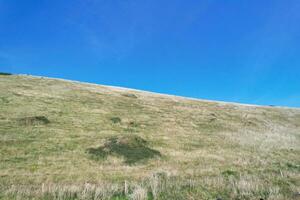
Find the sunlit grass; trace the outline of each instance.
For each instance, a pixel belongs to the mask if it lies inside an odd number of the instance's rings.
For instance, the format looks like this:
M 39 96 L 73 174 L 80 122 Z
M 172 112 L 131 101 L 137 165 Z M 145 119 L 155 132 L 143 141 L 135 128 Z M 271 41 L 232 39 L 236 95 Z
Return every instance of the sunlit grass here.
M 0 199 L 133 199 L 214 199 L 218 198 L 227 199 L 294 199 L 300 191 L 300 110 L 290 109 L 271 107 L 258 107 L 193 100 L 176 97 L 66 81 L 26 76 L 13 76 L 0 75 Z

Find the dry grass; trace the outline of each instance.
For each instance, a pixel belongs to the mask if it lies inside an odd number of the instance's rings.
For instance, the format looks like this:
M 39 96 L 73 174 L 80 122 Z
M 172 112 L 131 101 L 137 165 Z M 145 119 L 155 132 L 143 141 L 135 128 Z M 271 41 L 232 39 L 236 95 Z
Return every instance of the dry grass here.
M 223 199 L 294 199 L 300 191 L 300 110 L 274 107 L 260 107 L 195 100 L 111 87 L 27 76 L 0 76 L 0 199 L 77 199 L 142 199 L 146 197 L 152 199 L 215 199 L 219 197 Z M 139 162 L 128 162 L 128 158 L 138 151 L 127 151 L 123 150 L 140 149 L 159 152 L 161 156 L 139 157 Z M 146 143 L 135 145 L 128 145 L 112 138 L 140 137 Z M 109 153 L 101 160 L 93 159 L 87 150 L 92 148 L 104 150 Z M 127 186 L 123 186 L 126 180 Z

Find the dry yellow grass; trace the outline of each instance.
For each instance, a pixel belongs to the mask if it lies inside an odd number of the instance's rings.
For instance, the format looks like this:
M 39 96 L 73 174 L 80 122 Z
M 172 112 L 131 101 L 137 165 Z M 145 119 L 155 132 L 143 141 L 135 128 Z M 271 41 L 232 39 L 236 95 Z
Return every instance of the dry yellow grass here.
M 26 76 L 0 76 L 0 199 L 23 197 L 55 198 L 48 193 L 61 195 L 61 199 L 73 199 L 64 195 L 72 193 L 78 195 L 82 199 L 92 199 L 84 196 L 84 191 L 91 191 L 94 199 L 112 198 L 135 199 L 151 198 L 160 199 L 196 199 L 235 198 L 250 199 L 254 198 L 285 199 L 295 198 L 300 191 L 300 109 L 263 107 L 190 99 L 133 90 L 38 77 Z M 112 148 L 105 149 L 105 158 L 96 158 L 100 154 L 91 155 L 87 149 L 97 149 L 105 146 L 113 137 L 122 138 L 137 137 L 147 141 L 145 146 L 135 143 L 125 144 L 116 142 Z M 143 153 L 148 153 L 153 151 L 159 152 L 162 156 L 145 156 L 142 160 Z M 124 184 L 125 179 L 131 189 L 125 193 Z M 132 149 L 140 149 L 138 155 L 132 155 Z M 135 159 L 128 163 L 128 156 Z M 163 178 L 157 178 L 157 174 L 163 174 Z M 45 119 L 50 120 L 46 124 Z

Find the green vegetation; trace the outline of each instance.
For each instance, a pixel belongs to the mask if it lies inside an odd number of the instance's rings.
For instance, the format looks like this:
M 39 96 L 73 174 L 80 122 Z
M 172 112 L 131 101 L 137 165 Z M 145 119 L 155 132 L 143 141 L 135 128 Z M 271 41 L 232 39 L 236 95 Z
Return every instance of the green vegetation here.
M 275 107 L 261 107 L 196 100 L 117 88 L 52 79 L 27 76 L 10 75 L 12 76 L 0 76 L 0 199 L 173 199 L 279 199 L 296 199 L 300 191 L 300 110 Z
M 1 75 L 4 76 L 13 75 L 11 73 L 1 72 L 0 71 L 0 77 Z
M 18 119 L 18 122 L 22 125 L 26 125 L 31 126 L 29 125 L 33 126 L 31 125 L 47 124 L 51 122 L 44 116 L 35 116 L 33 117 L 25 117 Z
M 99 159 L 103 159 L 110 155 L 122 156 L 125 160 L 126 165 L 127 164 L 134 164 L 138 162 L 147 160 L 153 158 L 157 156 L 161 156 L 159 152 L 148 147 L 147 146 L 147 142 L 141 138 L 137 136 L 129 135 L 125 135 L 127 136 L 112 137 L 108 139 L 107 140 L 103 146 L 96 148 L 89 148 L 87 151 L 88 153 L 93 155 L 94 158 Z
M 114 123 L 121 123 L 121 119 L 118 117 L 113 117 L 109 119 Z

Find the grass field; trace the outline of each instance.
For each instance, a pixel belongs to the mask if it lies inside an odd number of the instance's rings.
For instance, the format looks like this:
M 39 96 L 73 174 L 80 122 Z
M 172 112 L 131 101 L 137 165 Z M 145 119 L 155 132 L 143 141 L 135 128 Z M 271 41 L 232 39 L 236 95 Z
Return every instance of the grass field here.
M 0 199 L 137 199 L 250 199 L 300 199 L 300 109 L 252 106 L 190 99 L 125 89 L 46 78 L 18 75 L 0 74 Z

